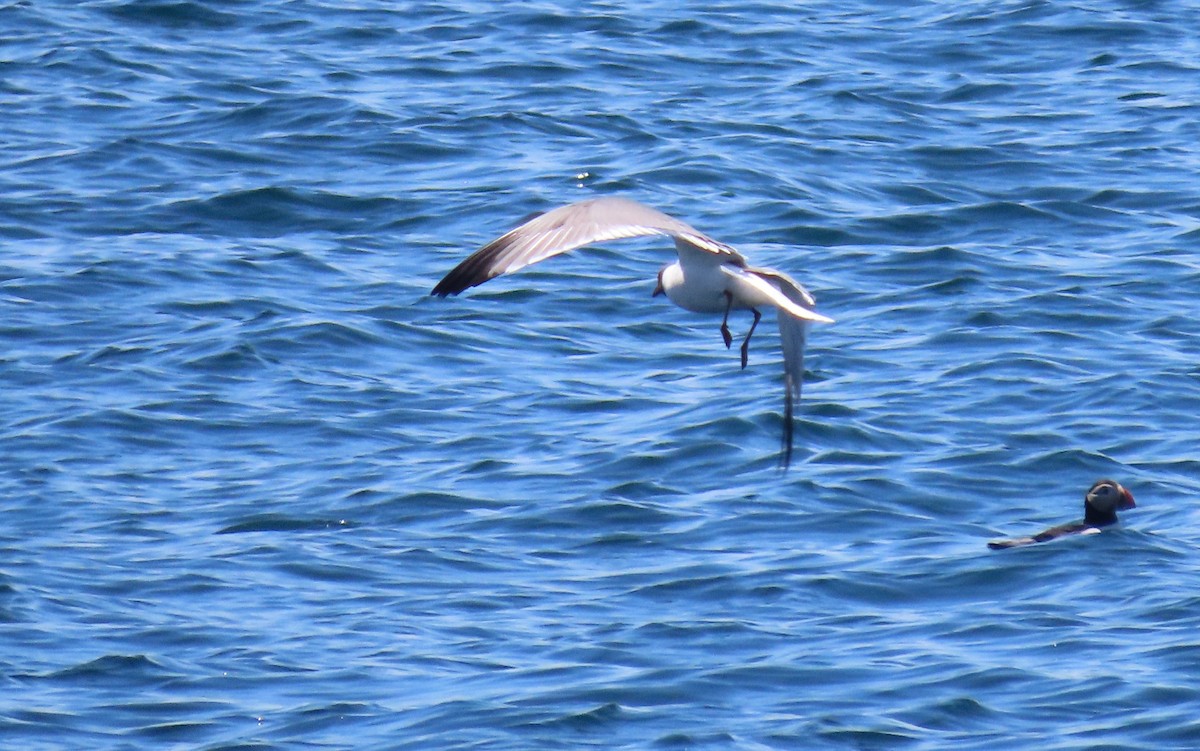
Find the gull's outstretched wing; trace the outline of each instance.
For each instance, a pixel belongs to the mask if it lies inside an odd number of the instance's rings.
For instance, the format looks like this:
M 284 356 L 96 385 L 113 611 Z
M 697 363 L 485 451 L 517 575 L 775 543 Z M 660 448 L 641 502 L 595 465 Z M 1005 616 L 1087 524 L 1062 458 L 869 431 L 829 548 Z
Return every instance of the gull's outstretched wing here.
M 807 321 L 826 323 L 832 323 L 834 320 L 813 310 L 815 302 L 803 287 L 786 275 L 771 269 L 761 268 L 741 268 L 730 265 L 722 266 L 722 271 L 735 281 L 734 293 L 746 305 L 760 305 L 767 304 L 778 309 L 781 316 Z
M 782 305 L 778 306 L 778 323 L 783 357 L 785 388 L 785 406 L 781 465 L 786 469 L 790 463 L 794 436 L 794 405 L 801 397 L 804 369 L 804 352 L 810 319 L 831 323 L 833 321 L 814 312 L 815 300 L 804 287 L 785 274 L 769 269 L 752 269 L 751 272 L 769 284 L 773 282 L 794 308 L 800 308 L 810 316 L 798 315 L 794 310 Z
M 516 271 L 526 266 L 583 246 L 605 241 L 645 236 L 670 236 L 702 251 L 729 258 L 735 264 L 744 265 L 744 259 L 736 250 L 701 233 L 682 221 L 632 200 L 618 197 L 602 197 L 560 207 L 532 219 L 479 249 L 447 274 L 430 293 L 439 296 L 454 295 L 499 275 Z

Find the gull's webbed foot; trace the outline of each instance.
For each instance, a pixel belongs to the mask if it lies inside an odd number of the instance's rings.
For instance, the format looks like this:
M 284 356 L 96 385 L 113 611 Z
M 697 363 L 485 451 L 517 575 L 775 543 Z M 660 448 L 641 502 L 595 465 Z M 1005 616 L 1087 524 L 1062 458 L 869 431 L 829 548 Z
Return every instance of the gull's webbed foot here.
M 742 369 L 746 369 L 748 362 L 748 347 L 752 336 L 761 318 L 761 313 L 756 309 L 751 308 L 754 318 L 753 322 L 741 346 L 741 365 Z
M 727 301 L 725 311 L 720 330 L 727 349 L 731 347 L 732 341 L 732 337 L 727 324 L 729 314 L 733 304 L 733 296 L 729 291 L 725 291 L 723 294 Z

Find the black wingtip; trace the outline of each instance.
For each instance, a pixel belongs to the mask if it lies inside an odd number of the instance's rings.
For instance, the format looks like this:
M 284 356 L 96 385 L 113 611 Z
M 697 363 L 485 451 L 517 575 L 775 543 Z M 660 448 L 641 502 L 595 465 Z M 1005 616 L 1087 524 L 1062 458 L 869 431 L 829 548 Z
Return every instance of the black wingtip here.
M 457 295 L 467 289 L 481 283 L 486 279 L 479 279 L 471 273 L 471 266 L 474 262 L 474 255 L 461 263 L 444 276 L 433 289 L 430 294 L 434 296 L 443 297 Z
M 789 469 L 792 455 L 794 439 L 794 409 L 793 386 L 791 375 L 787 374 L 785 378 L 785 403 L 784 420 L 780 463 L 779 468 L 781 472 L 785 472 Z
M 468 264 L 465 262 L 448 273 L 433 289 L 429 295 L 444 298 L 448 296 L 455 296 L 472 287 L 477 286 L 490 279 L 494 278 L 495 274 L 482 276 L 471 273 L 472 269 L 463 270 L 462 266 Z
M 445 297 L 458 294 L 468 289 L 480 285 L 501 273 L 489 267 L 495 256 L 506 248 L 507 235 L 486 245 L 465 259 L 446 274 L 433 289 L 430 294 L 434 296 Z

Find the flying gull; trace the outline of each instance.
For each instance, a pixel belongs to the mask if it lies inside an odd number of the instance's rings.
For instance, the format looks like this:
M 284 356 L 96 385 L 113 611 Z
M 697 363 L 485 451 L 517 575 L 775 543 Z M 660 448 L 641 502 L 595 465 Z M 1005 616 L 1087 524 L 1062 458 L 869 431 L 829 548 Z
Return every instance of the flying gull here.
M 785 406 L 781 464 L 786 470 L 791 458 L 794 430 L 794 401 L 801 397 L 804 349 L 809 322 L 832 323 L 832 319 L 815 312 L 815 301 L 805 288 L 785 274 L 772 269 L 752 267 L 736 249 L 711 238 L 679 220 L 630 199 L 606 196 L 563 206 L 533 218 L 476 251 L 447 274 L 430 293 L 439 297 L 454 295 L 496 277 L 571 250 L 604 241 L 646 236 L 672 236 L 679 260 L 660 268 L 653 296 L 664 294 L 679 307 L 698 313 L 723 314 L 720 332 L 727 348 L 733 344 L 727 321 L 731 310 L 751 310 L 754 319 L 740 349 L 742 369 L 747 366 L 749 341 L 761 317 L 759 308 L 772 307 L 777 310 L 784 362 Z

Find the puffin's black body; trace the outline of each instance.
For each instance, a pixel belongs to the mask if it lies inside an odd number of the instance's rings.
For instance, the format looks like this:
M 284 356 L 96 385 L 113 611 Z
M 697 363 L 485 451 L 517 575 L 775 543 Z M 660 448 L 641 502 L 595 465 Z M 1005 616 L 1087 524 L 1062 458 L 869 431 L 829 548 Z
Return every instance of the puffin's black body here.
M 988 547 L 994 550 L 1028 545 L 1053 540 L 1061 537 L 1098 531 L 1102 528 L 1118 522 L 1117 511 L 1130 509 L 1135 507 L 1133 495 L 1116 481 L 1108 479 L 1102 479 L 1093 484 L 1085 495 L 1085 514 L 1084 519 L 1050 528 L 1030 537 L 1023 537 L 989 542 Z

